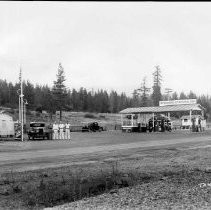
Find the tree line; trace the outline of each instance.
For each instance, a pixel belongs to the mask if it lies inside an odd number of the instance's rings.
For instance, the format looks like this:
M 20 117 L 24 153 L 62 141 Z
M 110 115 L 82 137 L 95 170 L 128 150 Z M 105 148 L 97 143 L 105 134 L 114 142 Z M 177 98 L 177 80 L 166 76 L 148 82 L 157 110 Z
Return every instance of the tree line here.
M 65 80 L 64 70 L 61 64 L 59 64 L 58 71 L 56 79 L 53 83 L 53 88 L 46 85 L 33 84 L 28 80 L 23 82 L 23 88 L 24 98 L 28 101 L 27 109 L 39 111 L 45 110 L 50 113 L 54 113 L 57 111 L 82 111 L 86 112 L 109 113 L 117 113 L 122 110 L 129 107 L 150 106 L 158 106 L 160 100 L 194 99 L 192 98 L 196 98 L 198 103 L 199 103 L 206 108 L 207 117 L 211 116 L 211 96 L 203 95 L 197 96 L 194 92 L 190 91 L 187 95 L 183 92 L 178 93 L 176 92 L 161 94 L 162 77 L 160 67 L 156 65 L 155 70 L 152 74 L 153 78 L 153 86 L 150 88 L 146 86 L 146 77 L 144 77 L 140 86 L 134 90 L 132 96 L 128 96 L 123 92 L 119 94 L 115 90 L 109 91 L 101 89 L 88 91 L 86 88 L 82 87 L 77 90 L 74 88 L 68 90 L 64 84 Z M 20 89 L 20 84 L 16 83 L 14 84 L 0 79 L 0 106 L 12 108 L 18 108 L 19 102 L 18 90 Z
M 85 111 L 89 112 L 110 113 L 116 113 L 125 108 L 133 106 L 133 98 L 129 97 L 124 93 L 119 94 L 113 90 L 109 93 L 105 90 L 100 89 L 96 91 L 89 91 L 85 88 L 82 87 L 77 90 L 74 88 L 71 90 L 65 90 L 65 97 L 62 98 L 62 110 L 69 111 Z M 40 111 L 44 110 L 54 114 L 58 109 L 58 101 L 56 101 L 54 93 L 54 89 L 46 85 L 40 85 L 38 84 L 34 85 L 28 80 L 23 82 L 23 89 L 24 99 L 28 101 L 27 109 L 30 110 Z M 19 104 L 18 91 L 20 87 L 19 83 L 13 84 L 4 80 L 0 79 L 0 106 L 10 108 L 17 109 Z

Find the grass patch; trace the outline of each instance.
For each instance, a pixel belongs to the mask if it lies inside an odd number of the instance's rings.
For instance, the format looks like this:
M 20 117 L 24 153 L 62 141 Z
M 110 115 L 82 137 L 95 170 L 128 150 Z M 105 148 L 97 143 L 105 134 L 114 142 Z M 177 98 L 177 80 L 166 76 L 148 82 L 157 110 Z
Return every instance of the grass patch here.
M 108 163 L 110 170 L 104 170 L 100 167 L 97 173 L 90 174 L 83 170 L 72 171 L 69 169 L 65 171 L 62 168 L 54 173 L 46 171 L 20 172 L 12 172 L 5 175 L 1 181 L 0 190 L 1 188 L 0 196 L 9 201 L 13 200 L 13 204 L 10 208 L 6 205 L 7 209 L 40 209 L 44 207 L 51 207 L 65 203 L 79 200 L 83 198 L 98 195 L 104 193 L 112 193 L 114 189 L 117 189 L 137 185 L 156 182 L 161 180 L 173 182 L 177 185 L 186 182 L 191 176 L 191 180 L 187 183 L 197 183 L 205 179 L 208 174 L 198 169 L 189 169 L 186 167 L 181 167 L 174 171 L 173 168 L 167 171 L 162 171 L 154 173 L 152 172 L 143 172 L 135 170 L 121 171 L 117 161 Z
M 55 205 L 61 204 L 66 202 L 70 202 L 82 199 L 82 198 L 87 197 L 98 195 L 103 193 L 115 188 L 115 189 L 129 186 L 134 184 L 134 177 L 129 174 L 123 174 L 118 171 L 116 163 L 114 163 L 111 168 L 110 173 L 100 170 L 100 172 L 94 176 L 85 177 L 83 173 L 86 173 L 82 171 L 72 174 L 60 175 L 58 179 L 45 180 L 45 178 L 41 179 L 38 185 L 35 186 L 31 185 L 22 195 L 22 199 L 25 200 L 25 205 L 31 208 L 37 206 L 51 207 Z

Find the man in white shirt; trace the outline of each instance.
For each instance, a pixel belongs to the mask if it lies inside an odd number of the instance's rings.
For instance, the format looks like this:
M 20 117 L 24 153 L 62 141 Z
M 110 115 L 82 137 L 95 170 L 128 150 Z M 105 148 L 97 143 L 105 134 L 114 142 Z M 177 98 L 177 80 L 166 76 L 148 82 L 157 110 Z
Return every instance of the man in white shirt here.
M 55 122 L 53 125 L 53 139 L 58 139 L 58 131 L 59 127 L 58 129 L 58 124 Z
M 65 134 L 65 138 L 68 139 L 70 139 L 70 124 L 67 122 L 65 125 L 66 130 Z
M 59 128 L 59 139 L 64 139 L 64 131 L 63 133 L 64 123 L 63 125 L 60 121 Z

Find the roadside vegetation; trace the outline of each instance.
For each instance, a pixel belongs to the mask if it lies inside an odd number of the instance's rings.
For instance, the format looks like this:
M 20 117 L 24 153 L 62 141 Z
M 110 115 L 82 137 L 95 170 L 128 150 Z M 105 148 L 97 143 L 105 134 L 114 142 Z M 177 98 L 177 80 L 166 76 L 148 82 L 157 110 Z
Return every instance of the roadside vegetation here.
M 133 199 L 138 199 L 137 207 L 146 206 L 152 206 L 155 208 L 162 204 L 164 209 L 168 209 L 168 205 L 176 206 L 181 200 L 188 208 L 188 205 L 211 205 L 211 188 L 202 186 L 201 183 L 211 183 L 211 171 L 209 167 L 211 166 L 210 158 L 211 156 L 209 148 L 184 149 L 188 147 L 181 146 L 179 147 L 171 147 L 143 150 L 134 150 L 129 153 L 110 155 L 110 159 L 95 160 L 90 157 L 89 160 L 94 162 L 57 168 L 49 168 L 31 171 L 19 172 L 12 171 L 1 174 L 0 185 L 0 209 L 41 209 L 45 207 L 51 207 L 70 202 L 72 206 L 75 202 L 85 198 L 92 198 L 97 195 L 112 195 L 120 196 L 124 190 L 133 192 L 127 194 L 127 198 L 131 198 L 131 193 L 135 193 Z M 121 203 L 121 208 L 129 205 L 128 200 L 124 198 L 125 203 Z M 107 201 L 107 205 L 111 205 L 112 201 Z M 123 197 L 116 202 L 116 206 Z M 112 206 L 113 210 L 117 207 Z

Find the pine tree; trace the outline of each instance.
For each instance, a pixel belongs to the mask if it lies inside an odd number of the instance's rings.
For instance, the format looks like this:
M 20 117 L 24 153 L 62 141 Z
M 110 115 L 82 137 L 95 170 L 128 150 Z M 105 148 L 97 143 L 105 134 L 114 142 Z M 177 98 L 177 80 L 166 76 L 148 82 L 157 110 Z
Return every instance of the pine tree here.
M 110 99 L 110 112 L 113 113 L 117 113 L 119 110 L 119 104 L 118 95 L 116 91 L 112 90 L 109 97 Z
M 53 107 L 54 101 L 53 96 L 51 91 L 49 87 L 46 85 L 47 86 L 43 86 L 42 89 L 42 99 L 41 103 L 42 105 L 42 109 L 47 110 L 50 114 L 51 118 L 52 116 L 52 114 L 55 113 L 56 110 L 54 106 Z
M 153 91 L 152 96 L 153 104 L 154 106 L 158 106 L 159 105 L 159 101 L 162 99 L 161 88 L 161 83 L 162 79 L 160 67 L 159 66 L 155 66 L 156 69 L 153 74 L 153 82 L 154 80 Z
M 74 111 L 78 111 L 79 103 L 79 97 L 76 89 L 73 88 L 72 90 L 71 97 L 71 104 Z
M 119 107 L 120 105 L 120 110 L 122 110 L 128 107 L 129 107 L 128 104 L 128 98 L 125 93 L 121 93 L 120 98 L 120 102 Z
M 195 93 L 192 92 L 194 91 L 190 91 L 188 95 L 188 98 L 191 99 L 196 99 L 197 97 Z
M 87 100 L 88 110 L 89 112 L 93 112 L 94 110 L 94 103 L 93 96 L 91 91 L 89 91 L 87 96 Z
M 141 105 L 142 107 L 146 107 L 148 104 L 148 93 L 150 90 L 150 88 L 146 87 L 146 76 L 145 78 L 144 76 L 143 81 L 141 85 L 141 88 L 140 88 L 136 90 L 142 92 L 140 93 L 141 97 Z
M 138 107 L 140 103 L 139 96 L 139 94 L 137 90 L 135 89 L 132 94 L 133 95 L 132 98 L 131 102 L 132 100 L 132 107 Z
M 187 99 L 188 98 L 183 91 L 182 93 L 181 91 L 179 99 L 181 100 L 182 99 Z
M 35 96 L 34 91 L 34 87 L 32 83 L 30 83 L 27 79 L 27 82 L 23 81 L 23 84 L 24 96 L 28 103 L 28 107 L 29 109 L 34 108 L 34 98 Z
M 101 104 L 102 102 L 101 112 L 103 113 L 107 113 L 109 110 L 109 97 L 107 91 L 103 90 L 105 91 L 102 91 L 102 98 L 101 102 L 102 100 Z
M 178 100 L 178 96 L 177 92 L 173 92 L 171 99 L 174 100 Z
M 62 121 L 62 111 L 64 107 L 65 103 L 65 99 L 67 94 L 66 87 L 64 84 L 65 80 L 64 70 L 61 64 L 62 63 L 59 63 L 58 72 L 57 76 L 56 74 L 57 79 L 58 80 L 54 81 L 54 85 L 52 91 L 54 97 L 54 101 L 57 109 L 59 110 L 60 114 L 60 121 Z

